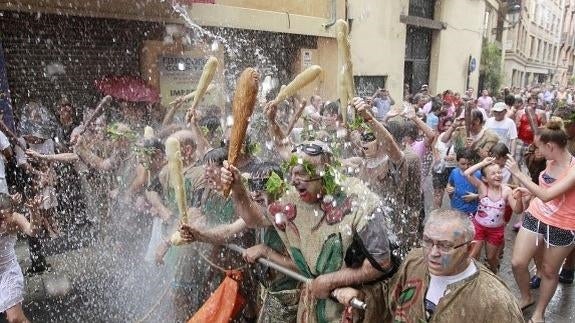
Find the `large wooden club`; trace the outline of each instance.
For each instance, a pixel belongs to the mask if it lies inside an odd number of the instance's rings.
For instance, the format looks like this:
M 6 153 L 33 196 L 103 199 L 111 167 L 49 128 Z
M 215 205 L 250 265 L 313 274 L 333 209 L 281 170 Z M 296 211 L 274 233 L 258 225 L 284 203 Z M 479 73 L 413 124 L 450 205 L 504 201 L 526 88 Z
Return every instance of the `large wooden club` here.
M 355 89 L 353 75 L 353 66 L 351 60 L 351 52 L 349 38 L 349 28 L 348 24 L 345 20 L 339 19 L 336 23 L 336 33 L 338 45 L 338 70 L 337 77 L 338 85 L 337 89 L 340 102 L 341 113 L 344 125 L 346 123 L 347 117 L 347 108 L 349 103 L 355 94 Z
M 237 82 L 232 107 L 233 111 L 233 123 L 230 137 L 230 141 L 228 153 L 228 163 L 235 166 L 241 153 L 250 117 L 257 99 L 260 76 L 258 72 L 253 68 L 246 68 L 240 76 Z M 227 185 L 223 190 L 224 196 L 228 196 L 231 188 Z

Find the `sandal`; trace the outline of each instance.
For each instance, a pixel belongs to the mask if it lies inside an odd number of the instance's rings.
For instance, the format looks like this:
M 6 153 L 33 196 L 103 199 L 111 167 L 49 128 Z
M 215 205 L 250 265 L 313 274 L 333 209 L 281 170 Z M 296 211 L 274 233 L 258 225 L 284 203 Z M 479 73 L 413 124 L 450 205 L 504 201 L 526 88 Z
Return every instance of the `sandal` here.
M 535 304 L 535 301 L 534 301 L 530 303 L 525 305 L 522 308 L 521 306 L 521 311 L 524 311 L 529 308 Z

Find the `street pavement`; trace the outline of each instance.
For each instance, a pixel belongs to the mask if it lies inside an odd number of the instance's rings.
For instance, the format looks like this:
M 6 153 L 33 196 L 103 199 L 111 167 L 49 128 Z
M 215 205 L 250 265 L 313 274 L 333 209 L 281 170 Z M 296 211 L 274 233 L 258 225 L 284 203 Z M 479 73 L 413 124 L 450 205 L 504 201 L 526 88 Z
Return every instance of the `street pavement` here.
M 559 283 L 557 290 L 549 305 L 548 305 L 545 318 L 547 323 L 571 323 L 575 322 L 575 288 L 574 284 L 568 285 Z M 510 261 L 516 233 L 512 231 L 513 218 L 506 231 L 506 243 L 503 261 L 502 261 L 499 275 L 512 291 L 514 295 L 519 296 L 519 291 L 515 282 Z M 524 316 L 527 321 L 531 316 L 535 306 L 532 306 L 524 311 Z M 535 267 L 533 263 L 529 267 L 532 274 L 535 274 Z M 538 291 L 534 290 L 535 300 L 538 296 Z

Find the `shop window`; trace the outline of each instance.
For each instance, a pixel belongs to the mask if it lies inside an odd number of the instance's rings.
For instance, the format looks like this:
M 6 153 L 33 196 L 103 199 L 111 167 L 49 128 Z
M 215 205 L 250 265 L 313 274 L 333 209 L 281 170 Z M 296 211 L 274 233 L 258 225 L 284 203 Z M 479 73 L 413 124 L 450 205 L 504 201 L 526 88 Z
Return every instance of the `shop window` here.
M 385 88 L 387 76 L 354 76 L 354 81 L 357 95 L 361 97 L 372 96 L 378 88 Z

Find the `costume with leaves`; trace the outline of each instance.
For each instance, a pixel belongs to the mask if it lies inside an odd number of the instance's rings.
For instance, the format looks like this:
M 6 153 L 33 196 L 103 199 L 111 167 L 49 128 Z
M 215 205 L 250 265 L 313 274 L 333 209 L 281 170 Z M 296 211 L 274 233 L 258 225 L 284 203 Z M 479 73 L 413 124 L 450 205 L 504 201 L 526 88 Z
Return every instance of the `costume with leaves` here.
M 268 207 L 268 214 L 278 233 L 288 250 L 300 273 L 309 278 L 314 278 L 320 275 L 335 272 L 343 268 L 360 266 L 366 258 L 379 262 L 389 258 L 389 244 L 379 198 L 356 178 L 342 178 L 328 167 L 325 174 L 333 171 L 334 179 L 324 178 L 324 186 L 334 184 L 332 195 L 328 195 L 321 203 L 308 204 L 302 201 L 297 190 L 292 186 L 281 199 Z M 325 299 L 315 300 L 304 290 L 300 299 L 298 314 L 298 322 L 340 322 L 343 306 L 331 300 Z M 367 251 L 367 255 L 357 251 L 358 243 Z

